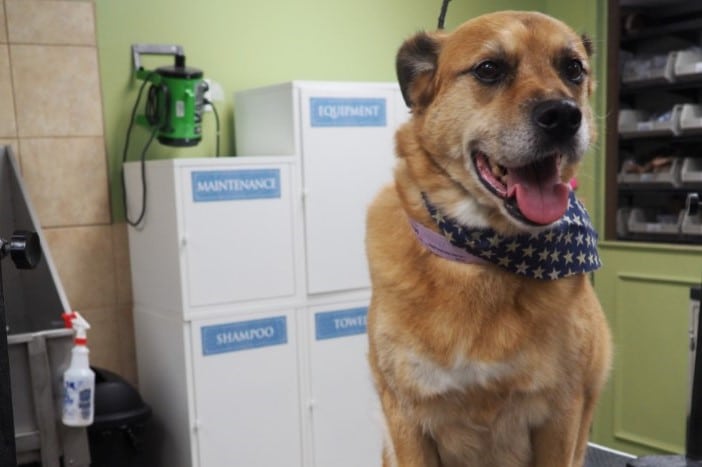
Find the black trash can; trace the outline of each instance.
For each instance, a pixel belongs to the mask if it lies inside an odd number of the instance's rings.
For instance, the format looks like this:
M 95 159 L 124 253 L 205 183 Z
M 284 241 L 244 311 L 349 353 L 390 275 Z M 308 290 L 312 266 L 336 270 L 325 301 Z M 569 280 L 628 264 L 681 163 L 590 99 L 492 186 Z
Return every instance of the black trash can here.
M 144 443 L 148 435 L 148 421 L 151 416 L 151 409 L 142 399 L 137 390 L 119 375 L 104 369 L 92 367 L 96 375 L 95 392 L 94 423 L 88 427 L 88 434 L 91 458 L 91 467 L 151 467 L 151 463 L 144 448 Z

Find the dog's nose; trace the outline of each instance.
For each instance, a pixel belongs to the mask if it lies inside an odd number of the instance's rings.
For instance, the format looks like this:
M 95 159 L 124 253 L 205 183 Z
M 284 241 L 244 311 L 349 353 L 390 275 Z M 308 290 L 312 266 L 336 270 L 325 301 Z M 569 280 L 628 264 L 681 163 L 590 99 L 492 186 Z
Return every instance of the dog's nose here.
M 549 136 L 556 139 L 565 139 L 573 136 L 578 130 L 580 126 L 582 118 L 581 112 L 577 106 L 573 101 L 564 99 L 560 100 L 546 100 L 539 103 L 533 108 L 532 115 L 533 122 Z

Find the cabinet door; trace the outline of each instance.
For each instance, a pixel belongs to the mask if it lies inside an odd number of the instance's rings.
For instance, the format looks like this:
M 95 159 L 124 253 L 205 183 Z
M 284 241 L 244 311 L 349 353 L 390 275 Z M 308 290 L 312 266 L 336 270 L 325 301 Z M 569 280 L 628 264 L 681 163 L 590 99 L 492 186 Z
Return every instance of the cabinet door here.
M 308 289 L 310 294 L 368 287 L 369 283 L 364 245 L 366 209 L 382 185 L 391 181 L 394 162 L 394 134 L 397 124 L 396 91 L 389 87 L 344 87 L 338 89 L 306 87 L 301 89 L 301 113 L 302 147 Z
M 199 451 L 200 467 L 257 466 L 262 467 L 301 466 L 301 449 L 297 345 L 294 311 L 285 311 L 242 316 L 235 318 L 195 322 L 192 328 L 193 356 L 193 380 L 195 399 L 196 429 Z
M 182 170 L 181 179 L 183 190 L 184 253 L 186 264 L 186 287 L 189 297 L 189 304 L 194 307 L 291 296 L 295 294 L 295 226 L 292 164 L 237 164 L 233 161 L 230 165 L 189 167 Z
M 382 440 L 380 405 L 373 387 L 367 359 L 368 347 L 366 332 L 367 303 L 346 304 L 314 308 L 308 316 L 309 339 L 310 391 L 314 455 L 314 466 L 319 467 L 371 467 L 380 465 Z
M 700 252 L 681 248 L 665 250 L 646 244 L 611 244 L 601 246 L 600 253 L 605 267 L 596 273 L 594 279 L 597 293 L 608 316 L 615 344 L 614 364 L 609 384 L 599 403 L 598 415 L 593 429 L 593 441 L 623 451 L 638 454 L 684 452 L 686 415 L 689 392 L 688 360 L 689 352 L 689 288 L 700 281 Z

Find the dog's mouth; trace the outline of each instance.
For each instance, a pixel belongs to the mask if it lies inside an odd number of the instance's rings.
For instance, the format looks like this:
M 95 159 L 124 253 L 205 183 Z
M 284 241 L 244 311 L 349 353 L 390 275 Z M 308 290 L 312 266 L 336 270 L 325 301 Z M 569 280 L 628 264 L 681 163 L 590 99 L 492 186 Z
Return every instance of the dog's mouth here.
M 561 218 L 568 208 L 569 186 L 560 179 L 560 154 L 555 154 L 521 167 L 505 167 L 493 161 L 484 153 L 480 151 L 474 151 L 471 156 L 479 178 L 485 187 L 496 196 L 502 198 L 507 212 L 517 219 L 528 224 L 539 226 L 551 224 Z

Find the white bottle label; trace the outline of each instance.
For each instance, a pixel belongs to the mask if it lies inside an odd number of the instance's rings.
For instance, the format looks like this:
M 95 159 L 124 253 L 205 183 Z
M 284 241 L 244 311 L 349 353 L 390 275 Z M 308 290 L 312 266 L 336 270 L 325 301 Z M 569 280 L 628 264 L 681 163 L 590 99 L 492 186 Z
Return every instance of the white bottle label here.
M 63 422 L 68 425 L 75 426 L 83 426 L 91 424 L 93 420 L 93 394 L 91 381 L 87 379 L 79 379 L 77 380 L 65 380 L 64 385 L 63 417 Z

